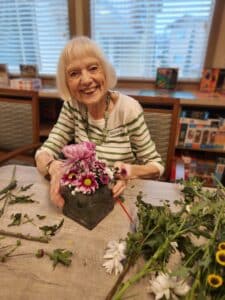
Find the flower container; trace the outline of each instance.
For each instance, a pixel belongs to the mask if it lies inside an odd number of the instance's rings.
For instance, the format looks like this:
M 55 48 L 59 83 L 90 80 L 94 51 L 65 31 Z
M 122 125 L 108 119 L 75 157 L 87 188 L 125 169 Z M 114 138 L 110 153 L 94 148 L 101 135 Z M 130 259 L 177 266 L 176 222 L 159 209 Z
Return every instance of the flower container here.
M 60 191 L 63 198 L 65 202 L 63 209 L 63 214 L 82 225 L 90 230 L 91 230 L 104 218 L 113 210 L 115 200 L 113 199 L 111 191 L 106 184 L 105 186 L 102 186 L 93 193 L 91 194 L 85 194 L 80 192 L 76 192 L 74 196 L 71 192 L 71 189 L 67 186 L 62 186 Z

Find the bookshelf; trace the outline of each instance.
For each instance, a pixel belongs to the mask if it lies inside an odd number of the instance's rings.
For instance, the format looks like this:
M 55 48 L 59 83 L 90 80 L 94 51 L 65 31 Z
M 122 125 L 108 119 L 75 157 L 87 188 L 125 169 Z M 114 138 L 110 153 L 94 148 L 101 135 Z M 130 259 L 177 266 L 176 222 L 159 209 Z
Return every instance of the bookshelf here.
M 183 162 L 185 178 L 193 176 L 197 176 L 203 179 L 207 186 L 212 186 L 216 183 L 212 178 L 211 174 L 217 172 L 216 177 L 220 180 L 222 175 L 225 164 L 225 106 L 222 102 L 221 104 L 207 102 L 200 105 L 190 105 L 190 103 L 182 103 L 181 108 L 176 145 L 176 157 L 175 161 Z

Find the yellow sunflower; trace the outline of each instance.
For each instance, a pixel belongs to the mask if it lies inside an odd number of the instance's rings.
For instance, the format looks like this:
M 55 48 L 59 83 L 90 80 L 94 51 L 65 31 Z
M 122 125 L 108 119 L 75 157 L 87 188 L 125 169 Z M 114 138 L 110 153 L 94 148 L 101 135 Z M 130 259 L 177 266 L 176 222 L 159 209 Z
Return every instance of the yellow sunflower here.
M 216 253 L 216 260 L 220 265 L 225 266 L 225 250 L 218 250 Z
M 211 287 L 216 288 L 220 287 L 223 283 L 223 280 L 221 276 L 216 274 L 209 274 L 207 277 L 207 282 Z
M 225 242 L 221 242 L 220 244 L 219 242 L 218 249 L 219 250 L 225 250 Z

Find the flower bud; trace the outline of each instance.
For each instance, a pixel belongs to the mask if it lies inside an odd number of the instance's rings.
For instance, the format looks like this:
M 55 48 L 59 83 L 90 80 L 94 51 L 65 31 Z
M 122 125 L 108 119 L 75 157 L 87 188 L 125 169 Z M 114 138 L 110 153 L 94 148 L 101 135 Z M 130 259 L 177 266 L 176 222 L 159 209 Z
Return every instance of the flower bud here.
M 37 258 L 40 258 L 44 256 L 44 254 L 45 254 L 43 249 L 38 249 L 35 255 L 36 255 Z

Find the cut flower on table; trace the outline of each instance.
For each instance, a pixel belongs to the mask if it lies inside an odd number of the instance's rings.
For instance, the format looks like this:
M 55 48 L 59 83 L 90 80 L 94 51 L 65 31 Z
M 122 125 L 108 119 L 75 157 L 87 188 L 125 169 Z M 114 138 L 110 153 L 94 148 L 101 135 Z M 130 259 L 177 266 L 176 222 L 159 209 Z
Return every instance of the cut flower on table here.
M 176 276 L 171 276 L 168 274 L 161 273 L 157 276 L 153 276 L 155 277 L 149 281 L 150 286 L 149 286 L 148 292 L 154 294 L 156 300 L 161 299 L 165 296 L 166 299 L 177 299 L 177 296 L 182 296 L 186 295 L 190 288 L 190 286 L 185 282 L 181 280 L 178 280 Z
M 153 206 L 144 202 L 141 194 L 137 196 L 137 208 L 138 224 L 135 232 L 128 233 L 126 240 L 126 262 L 124 265 L 124 270 L 130 270 L 126 266 L 131 266 L 136 263 L 139 257 L 144 257 L 145 261 L 140 270 L 126 281 L 118 283 L 112 290 L 116 290 L 111 299 L 116 300 L 121 299 L 128 288 L 140 280 L 141 278 L 150 276 L 149 289 L 156 299 L 174 299 L 197 300 L 209 299 L 214 300 L 225 300 L 225 294 L 225 190 L 224 186 L 218 181 L 216 189 L 212 189 L 203 188 L 203 183 L 194 177 L 188 180 L 182 182 L 183 194 L 183 198 L 174 202 L 176 209 L 172 211 L 168 202 L 165 201 L 162 206 Z M 171 266 L 168 263 L 175 254 L 179 254 L 179 263 Z
M 105 262 L 103 263 L 103 267 L 105 267 L 107 273 L 112 274 L 112 273 L 116 275 L 122 272 L 123 268 L 123 262 L 126 257 L 125 252 L 126 248 L 126 244 L 125 241 L 121 241 L 119 242 L 112 240 L 114 241 L 110 241 L 107 245 L 105 254 L 103 258 L 105 259 Z

